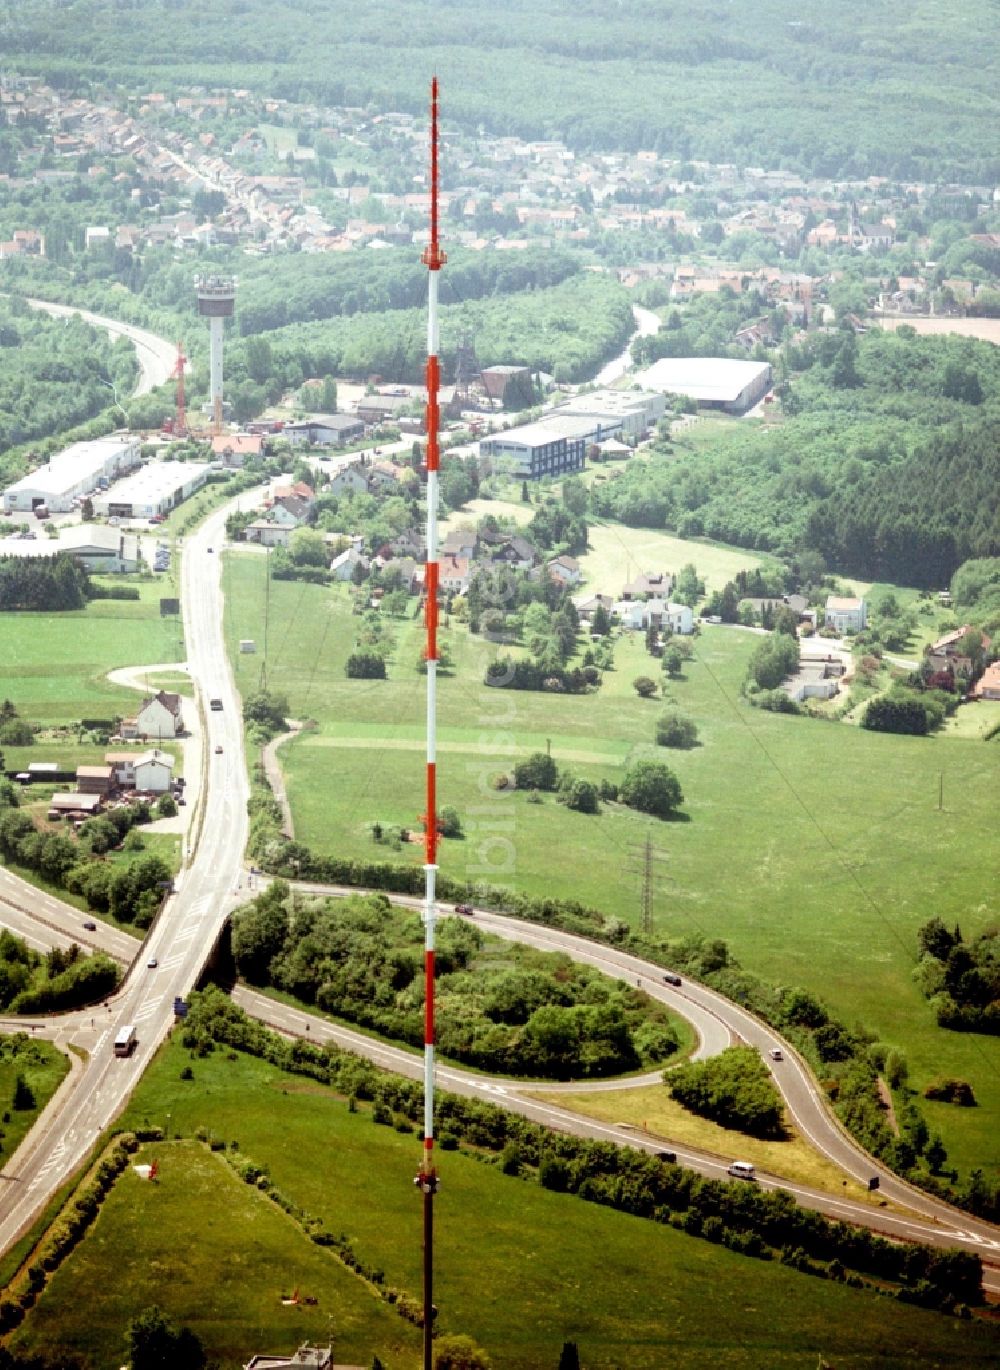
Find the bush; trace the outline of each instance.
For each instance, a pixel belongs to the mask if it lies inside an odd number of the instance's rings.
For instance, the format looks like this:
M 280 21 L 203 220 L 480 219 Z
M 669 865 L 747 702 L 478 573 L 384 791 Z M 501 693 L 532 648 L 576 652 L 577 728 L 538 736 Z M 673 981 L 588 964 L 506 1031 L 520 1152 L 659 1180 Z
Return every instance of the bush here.
M 650 698 L 655 695 L 658 687 L 656 681 L 647 676 L 639 676 L 632 681 L 633 687 L 640 698 Z
M 161 818 L 173 817 L 178 813 L 178 807 L 176 801 L 172 795 L 168 793 L 161 796 L 156 805 L 156 813 Z
M 674 710 L 662 713 L 656 724 L 656 743 L 662 746 L 683 749 L 694 747 L 698 738 L 697 728 L 693 721 Z
M 516 764 L 514 768 L 515 786 L 519 789 L 550 791 L 555 789 L 558 781 L 558 768 L 553 758 L 545 753 L 535 752 L 524 761 Z
M 620 801 L 629 807 L 664 818 L 672 816 L 683 801 L 681 787 L 675 775 L 662 763 L 650 761 L 640 761 L 628 768 L 620 789 Z
M 383 679 L 387 678 L 386 666 L 384 658 L 374 652 L 355 652 L 348 659 L 346 665 L 346 674 L 348 678 L 359 679 Z
M 972 1086 L 967 1081 L 949 1078 L 932 1081 L 925 1088 L 923 1092 L 924 1097 L 931 1100 L 949 1103 L 964 1107 L 974 1107 L 977 1103 Z

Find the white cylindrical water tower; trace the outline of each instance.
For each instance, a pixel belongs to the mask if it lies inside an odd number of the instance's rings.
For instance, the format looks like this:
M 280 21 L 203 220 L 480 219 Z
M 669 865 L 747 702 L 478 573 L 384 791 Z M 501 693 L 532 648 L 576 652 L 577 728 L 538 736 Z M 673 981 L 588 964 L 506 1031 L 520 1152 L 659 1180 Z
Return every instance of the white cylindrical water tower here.
M 225 319 L 234 314 L 236 278 L 217 276 L 196 277 L 195 283 L 198 300 L 198 311 L 201 316 L 209 318 L 210 334 L 210 403 L 213 433 L 221 433 L 223 421 L 223 335 Z

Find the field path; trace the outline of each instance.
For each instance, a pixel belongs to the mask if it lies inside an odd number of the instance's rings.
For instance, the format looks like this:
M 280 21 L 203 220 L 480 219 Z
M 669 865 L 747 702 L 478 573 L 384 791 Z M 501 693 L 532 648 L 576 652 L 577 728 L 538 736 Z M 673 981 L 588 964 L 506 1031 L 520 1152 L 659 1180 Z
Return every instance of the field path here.
M 394 738 L 310 736 L 302 741 L 301 746 L 412 751 L 425 751 L 426 743 L 422 738 Z M 438 740 L 437 751 L 479 755 L 520 757 L 533 754 L 539 748 L 531 746 L 510 745 L 485 747 L 477 742 L 443 742 Z M 619 765 L 622 759 L 619 753 L 578 749 L 570 750 L 560 747 L 559 756 L 568 760 Z

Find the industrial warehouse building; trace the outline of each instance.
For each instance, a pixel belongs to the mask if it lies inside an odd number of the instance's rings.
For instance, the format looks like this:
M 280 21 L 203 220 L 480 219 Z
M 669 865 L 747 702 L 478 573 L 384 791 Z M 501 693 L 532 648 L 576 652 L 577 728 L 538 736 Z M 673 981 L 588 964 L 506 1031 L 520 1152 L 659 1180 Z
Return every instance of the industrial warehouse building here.
M 665 395 L 658 391 L 601 389 L 577 395 L 553 411 L 556 416 L 594 418 L 593 436 L 587 440 L 598 443 L 613 437 L 640 439 L 664 416 L 666 409 Z
M 572 416 L 558 417 L 553 415 L 544 420 L 490 435 L 479 442 L 479 453 L 493 462 L 495 468 L 516 479 L 536 479 L 581 471 L 584 467 L 587 442 L 593 440 L 595 425 L 592 419 Z
M 102 517 L 145 518 L 166 514 L 207 482 L 210 468 L 207 464 L 171 461 L 149 463 L 112 489 L 93 497 L 94 512 Z
M 90 572 L 106 574 L 133 573 L 139 569 L 140 553 L 138 537 L 115 528 L 91 523 L 83 523 L 61 528 L 59 539 L 44 537 L 29 539 L 12 538 L 0 539 L 0 557 L 16 557 L 24 559 L 52 558 L 61 553 L 69 554 Z
M 68 513 L 74 508 L 74 500 L 79 500 L 95 491 L 101 482 L 109 483 L 137 466 L 140 459 L 140 439 L 126 434 L 72 444 L 48 462 L 6 488 L 3 493 L 4 513 L 30 513 L 43 505 L 51 513 Z
M 743 414 L 763 399 L 771 387 L 772 373 L 770 363 L 724 358 L 663 358 L 637 377 L 642 388 L 692 398 L 702 407 L 720 409 L 731 414 Z

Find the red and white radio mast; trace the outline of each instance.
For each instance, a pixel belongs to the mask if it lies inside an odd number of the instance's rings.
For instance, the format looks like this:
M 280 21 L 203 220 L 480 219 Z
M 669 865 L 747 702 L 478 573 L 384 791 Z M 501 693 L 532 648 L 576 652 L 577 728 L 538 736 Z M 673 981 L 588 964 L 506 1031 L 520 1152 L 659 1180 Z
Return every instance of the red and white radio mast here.
M 425 889 L 424 925 L 425 935 L 424 1129 L 421 1163 L 415 1182 L 423 1196 L 423 1368 L 433 1370 L 433 1199 L 439 1184 L 433 1155 L 435 1062 L 434 1050 L 436 884 L 438 831 L 436 793 L 436 696 L 438 653 L 438 597 L 439 575 L 438 548 L 439 445 L 438 273 L 447 259 L 439 244 L 438 207 L 439 176 L 438 163 L 438 82 L 435 76 L 431 83 L 430 172 L 430 240 L 421 258 L 429 272 L 426 383 L 426 433 L 427 511 L 425 581 L 426 666 L 427 670 L 426 733 Z

